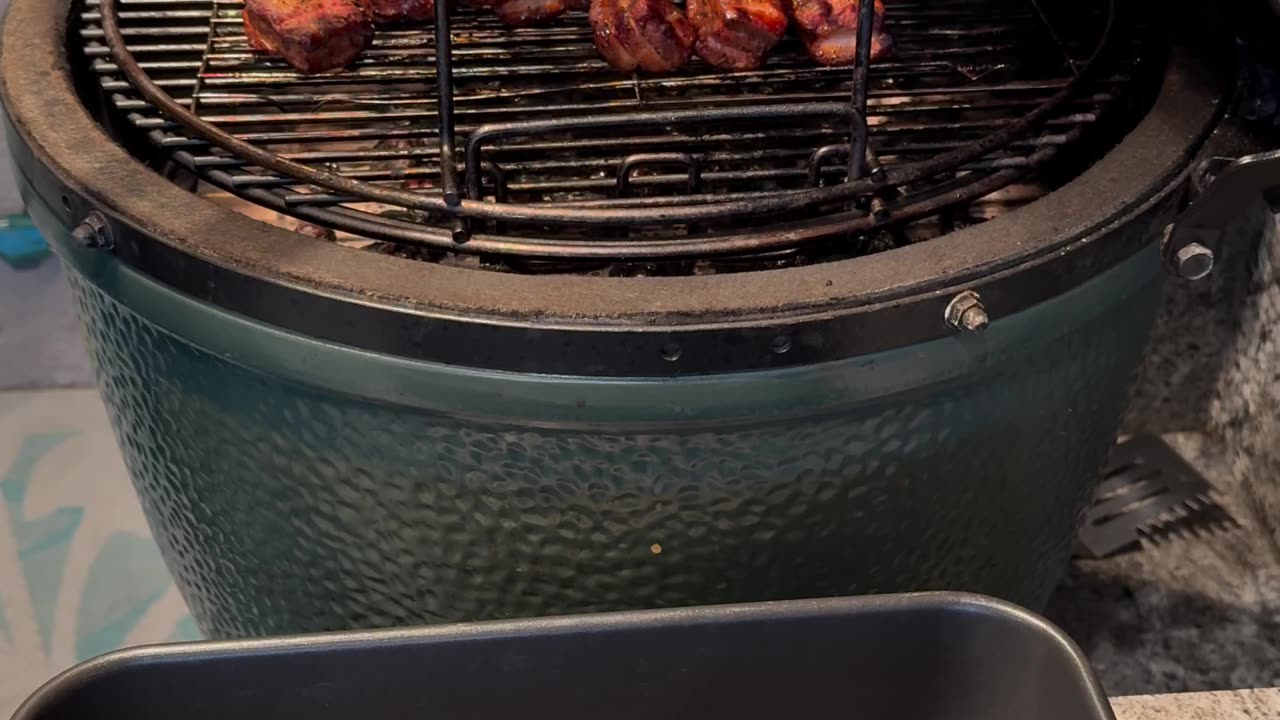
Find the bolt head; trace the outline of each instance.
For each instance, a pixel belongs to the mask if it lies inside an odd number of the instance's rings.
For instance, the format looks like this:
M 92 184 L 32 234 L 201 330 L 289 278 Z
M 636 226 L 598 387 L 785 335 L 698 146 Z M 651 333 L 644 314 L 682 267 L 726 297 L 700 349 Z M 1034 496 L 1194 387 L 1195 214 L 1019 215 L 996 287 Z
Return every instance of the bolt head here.
M 979 331 L 987 327 L 989 323 L 989 318 L 983 308 L 979 306 L 975 306 L 967 309 L 961 314 L 960 323 L 962 329 L 972 332 Z
M 1190 280 L 1196 280 L 1206 277 L 1213 270 L 1215 258 L 1213 251 L 1199 243 L 1190 243 L 1178 251 L 1175 256 L 1175 266 L 1180 277 Z
M 113 249 L 113 240 L 110 228 L 104 216 L 97 211 L 92 211 L 73 232 L 72 236 L 85 247 L 95 249 Z
M 972 291 L 964 291 L 955 296 L 948 305 L 944 313 L 946 322 L 951 326 L 959 330 L 970 332 L 981 331 L 989 325 L 990 320 L 978 294 Z

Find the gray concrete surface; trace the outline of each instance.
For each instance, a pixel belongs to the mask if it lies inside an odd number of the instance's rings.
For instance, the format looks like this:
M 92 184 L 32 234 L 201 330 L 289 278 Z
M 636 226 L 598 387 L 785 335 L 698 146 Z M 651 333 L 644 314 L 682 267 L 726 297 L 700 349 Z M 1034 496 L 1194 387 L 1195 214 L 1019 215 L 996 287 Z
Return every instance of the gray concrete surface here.
M 57 259 L 50 257 L 34 268 L 15 270 L 0 261 L 0 390 L 58 387 L 87 387 L 93 385 L 93 374 L 74 309 L 73 299 Z

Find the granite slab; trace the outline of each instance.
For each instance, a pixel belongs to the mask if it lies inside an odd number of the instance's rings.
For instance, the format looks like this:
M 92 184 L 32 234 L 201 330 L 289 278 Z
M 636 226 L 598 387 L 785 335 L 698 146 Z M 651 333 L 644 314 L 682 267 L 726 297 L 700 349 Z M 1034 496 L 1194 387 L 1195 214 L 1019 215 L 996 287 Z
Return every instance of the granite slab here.
M 1165 437 L 1215 486 L 1218 498 L 1233 520 L 1231 525 L 1163 536 L 1137 551 L 1102 560 L 1076 560 L 1045 614 L 1076 640 L 1090 660 L 1110 697 L 1280 686 L 1280 555 L 1275 546 L 1270 519 L 1249 490 L 1249 473 L 1238 472 L 1238 450 L 1206 434 L 1187 434 Z
M 1242 690 L 1113 698 L 1111 702 L 1118 720 L 1256 720 L 1280 718 L 1280 688 Z

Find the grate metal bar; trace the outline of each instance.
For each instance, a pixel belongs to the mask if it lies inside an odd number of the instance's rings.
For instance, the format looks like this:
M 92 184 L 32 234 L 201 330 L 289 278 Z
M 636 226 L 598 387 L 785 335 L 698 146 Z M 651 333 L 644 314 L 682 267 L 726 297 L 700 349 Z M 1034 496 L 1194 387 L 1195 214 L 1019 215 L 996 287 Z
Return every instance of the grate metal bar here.
M 207 42 L 202 54 L 191 99 L 187 105 L 193 112 L 199 112 L 203 95 L 203 79 L 208 76 L 210 59 L 212 55 L 215 35 L 212 31 L 208 36 Z M 176 70 L 185 68 L 173 67 L 181 64 L 176 62 L 169 62 L 165 63 L 157 63 L 164 70 Z M 161 13 L 144 12 L 135 14 L 142 15 L 143 19 L 150 20 L 153 16 Z M 212 0 L 212 14 L 216 15 L 218 11 L 218 0 Z M 184 11 L 175 11 L 182 14 Z
M 308 77 L 252 52 L 244 39 L 238 0 L 85 0 L 79 30 L 85 50 L 113 105 L 158 146 L 211 182 L 272 208 L 372 237 L 470 252 L 562 257 L 719 255 L 781 247 L 783 233 L 769 228 L 800 210 L 818 217 L 801 235 L 815 240 L 928 216 L 945 201 L 967 203 L 1046 163 L 1056 149 L 1078 139 L 1116 99 L 1111 89 L 1132 81 L 1126 65 L 1094 69 L 1093 75 L 1066 73 L 1038 45 L 1085 57 L 1098 48 L 1098 20 L 1109 11 L 1105 0 L 1068 27 L 1050 28 L 1034 0 L 947 0 L 893 3 L 888 24 L 899 48 L 894 57 L 853 69 L 814 67 L 793 41 L 784 41 L 761 72 L 720 73 L 696 62 L 669 77 L 623 76 L 608 68 L 591 47 L 590 30 L 581 14 L 543 28 L 510 30 L 488 16 L 441 10 L 440 32 L 418 27 L 385 30 L 348 73 Z M 623 227 L 632 232 L 594 241 L 606 250 L 586 250 L 574 226 Z M 469 237 L 467 218 L 479 220 L 482 234 L 502 226 L 541 237 Z M 887 185 L 896 188 L 875 212 L 841 210 L 850 200 L 882 195 Z M 845 106 L 844 122 L 793 114 L 799 107 Z M 392 221 L 363 209 L 370 204 L 407 211 L 418 222 Z M 453 139 L 469 148 L 464 174 L 451 179 Z M 203 132 L 173 120 L 176 111 L 194 107 L 209 129 Z M 245 142 L 255 153 L 227 152 L 227 141 Z M 435 44 L 453 39 L 453 50 L 437 59 Z M 730 243 L 718 235 L 739 228 L 746 231 Z M 164 113 L 157 110 L 156 93 L 170 97 Z M 139 85 L 139 74 L 151 78 L 152 92 Z M 796 120 L 778 127 L 777 116 Z

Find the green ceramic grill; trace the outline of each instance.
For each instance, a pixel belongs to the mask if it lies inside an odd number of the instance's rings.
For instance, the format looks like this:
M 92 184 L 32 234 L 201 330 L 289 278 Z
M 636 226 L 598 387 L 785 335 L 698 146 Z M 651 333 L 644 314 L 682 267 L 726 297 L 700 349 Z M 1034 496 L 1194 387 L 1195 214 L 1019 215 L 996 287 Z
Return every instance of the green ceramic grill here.
M 31 214 L 67 266 L 123 454 L 160 547 L 203 629 L 220 637 L 929 589 L 960 589 L 1042 606 L 1065 565 L 1078 518 L 1117 430 L 1160 298 L 1163 232 L 1181 209 L 1186 178 L 1232 84 L 1205 57 L 1227 56 L 1216 34 L 1145 22 L 1124 2 L 994 0 L 901 5 L 886 18 L 897 54 L 855 70 L 817 68 L 785 40 L 762 72 L 723 73 L 695 62 L 670 77 L 620 75 L 592 55 L 589 28 L 574 14 L 545 27 L 511 32 L 476 10 L 442 11 L 440 24 L 386 28 L 356 66 L 327 76 L 303 76 L 246 45 L 237 0 L 11 0 L 0 58 L 8 137 Z

